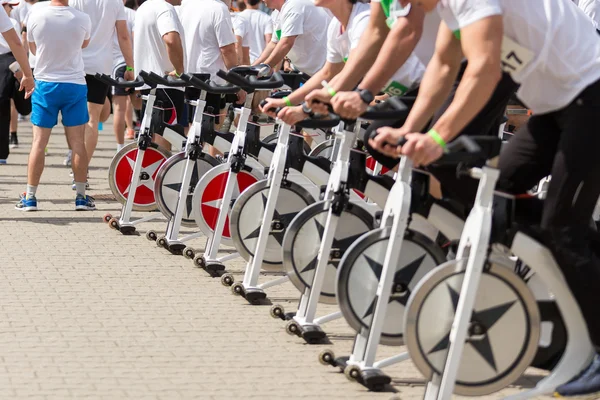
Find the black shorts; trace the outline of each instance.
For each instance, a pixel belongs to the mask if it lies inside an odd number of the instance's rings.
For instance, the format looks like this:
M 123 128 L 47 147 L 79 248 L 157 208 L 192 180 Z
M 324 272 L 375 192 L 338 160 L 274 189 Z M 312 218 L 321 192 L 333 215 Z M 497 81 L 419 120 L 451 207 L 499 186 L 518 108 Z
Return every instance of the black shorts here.
M 104 105 L 109 89 L 108 85 L 102 82 L 97 79 L 92 75 L 86 74 L 85 78 L 87 87 L 87 101 L 90 103 Z
M 124 75 L 126 71 L 126 66 L 125 62 L 120 64 L 114 67 L 112 75 L 113 79 L 117 80 L 120 78 L 124 78 Z M 131 94 L 131 91 L 123 88 L 117 87 L 112 87 L 112 95 L 115 96 L 127 96 Z
M 215 123 L 219 124 L 220 120 L 219 115 L 226 105 L 226 100 L 225 96 L 218 94 L 207 93 L 205 100 L 206 100 L 206 104 L 205 113 L 213 114 L 216 115 L 215 119 Z M 186 87 L 185 92 L 185 100 L 198 100 L 200 96 L 200 90 L 194 87 Z M 188 104 L 185 105 L 186 108 L 187 122 L 191 124 L 193 120 L 195 111 L 195 107 Z M 212 111 L 208 109 L 210 107 Z
M 170 125 L 177 124 L 184 126 L 188 126 L 186 122 L 183 118 L 184 114 L 184 92 L 177 89 L 157 89 L 156 94 L 155 108 L 161 108 L 165 110 L 163 120 Z M 141 111 L 141 115 L 144 115 L 146 103 L 143 102 Z M 142 95 L 149 95 L 150 89 L 142 90 Z

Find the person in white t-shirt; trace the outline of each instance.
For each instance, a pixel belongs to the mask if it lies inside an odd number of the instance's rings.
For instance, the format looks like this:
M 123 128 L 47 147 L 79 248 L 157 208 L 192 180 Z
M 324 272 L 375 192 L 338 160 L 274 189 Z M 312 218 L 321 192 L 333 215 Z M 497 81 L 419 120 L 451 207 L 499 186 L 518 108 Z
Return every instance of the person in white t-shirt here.
M 369 4 L 347 0 L 343 1 L 329 0 L 317 0 L 314 4 L 320 7 L 326 7 L 334 16 L 327 30 L 327 60 L 324 67 L 303 85 L 289 96 L 282 99 L 269 99 L 262 110 L 268 110 L 274 108 L 284 107 L 277 116 L 287 123 L 292 125 L 305 118 L 310 113 L 309 108 L 291 105 L 302 103 L 305 97 L 314 90 L 322 87 L 321 82 L 331 80 L 345 68 L 346 62 L 352 58 L 361 57 L 357 50 L 358 44 L 368 26 L 371 8 Z M 415 55 L 410 55 L 409 60 L 398 72 L 395 77 L 399 85 L 407 91 L 418 87 L 425 68 Z
M 541 226 L 544 241 L 556 259 L 587 323 L 587 330 L 596 349 L 600 350 L 600 319 L 598 315 L 598 294 L 600 290 L 600 247 L 592 238 L 589 227 L 596 202 L 600 196 L 600 138 L 597 127 L 600 110 L 600 41 L 592 24 L 588 23 L 587 18 L 570 0 L 550 0 L 531 2 L 519 0 L 414 0 L 413 7 L 420 4 L 426 12 L 438 12 L 442 19 L 433 60 L 429 65 L 415 104 L 403 127 L 399 129 L 381 128 L 371 146 L 391 156 L 403 155 L 411 158 L 416 166 L 430 164 L 442 156 L 445 144 L 453 139 L 477 114 L 488 101 L 504 70 L 521 85 L 516 95 L 534 114 L 504 147 L 498 166 L 500 170 L 499 188 L 514 194 L 524 194 L 545 176 L 552 176 L 543 208 Z M 590 367 L 571 382 L 556 389 L 559 397 L 589 396 L 600 393 L 600 357 L 596 356 Z M 463 53 L 469 63 L 451 105 L 427 134 L 418 133 L 439 106 L 451 87 L 453 72 L 458 70 Z M 397 150 L 384 144 L 396 143 L 401 136 L 409 141 Z
M 237 18 L 234 22 L 234 31 L 239 45 L 242 49 L 242 53 L 243 57 L 239 60 L 240 64 L 249 65 L 255 61 L 265 49 L 267 43 L 271 41 L 273 30 L 271 18 L 269 15 L 259 10 L 260 0 L 243 0 L 243 4 L 246 4 L 246 9 L 237 14 Z
M 236 41 L 231 16 L 227 4 L 219 0 L 188 0 L 181 6 L 181 20 L 186 38 L 186 51 L 187 63 L 186 72 L 191 73 L 199 73 L 210 74 L 211 80 L 220 83 L 224 83 L 221 78 L 216 77 L 216 73 L 220 70 L 227 70 L 238 65 L 235 45 Z M 207 106 L 212 108 L 214 114 L 222 114 L 225 107 L 225 99 L 222 95 L 207 94 L 206 98 Z M 193 100 L 197 100 L 199 96 L 199 90 L 192 88 L 186 88 L 186 98 Z M 195 111 L 191 106 L 188 113 L 190 123 Z M 220 128 L 220 117 L 215 117 L 216 129 Z
M 16 61 L 22 66 L 22 70 L 26 77 L 25 82 L 28 91 L 32 90 L 33 84 L 33 79 L 29 65 L 26 59 L 26 55 L 25 50 L 20 41 L 18 33 L 20 28 L 18 22 L 8 16 L 14 4 L 14 1 L 2 0 L 0 4 L 2 4 L 4 10 L 0 10 L 0 31 L 2 34 L 0 37 L 0 165 L 6 164 L 10 149 L 11 100 L 14 96 L 15 84 L 15 75 L 8 67 Z
M 88 120 L 87 99 L 87 91 L 82 50 L 89 44 L 91 31 L 91 20 L 85 13 L 68 6 L 68 0 L 52 0 L 48 6 L 32 10 L 27 20 L 27 35 L 30 51 L 37 56 L 36 75 L 36 89 L 32 97 L 32 110 L 31 121 L 33 125 L 33 141 L 28 163 L 27 190 L 15 208 L 24 211 L 37 211 L 36 191 L 44 168 L 45 150 L 53 127 L 57 124 L 60 112 L 67 139 L 73 151 L 72 167 L 74 175 L 76 189 L 75 210 L 95 210 L 94 199 L 86 195 L 86 176 L 88 165 L 88 157 L 84 142 L 84 127 Z M 69 38 L 61 41 L 57 38 Z
M 111 74 L 113 65 L 112 60 L 112 43 L 115 30 L 117 35 L 120 47 L 127 64 L 126 79 L 133 80 L 133 61 L 131 40 L 127 26 L 127 21 L 122 0 L 69 0 L 69 5 L 89 15 L 92 22 L 92 30 L 90 44 L 83 52 L 88 92 L 89 121 L 86 127 L 86 147 L 90 161 L 96 148 L 98 137 L 98 126 L 101 121 L 101 116 L 109 88 L 106 84 L 95 78 L 95 73 Z
M 323 8 L 316 7 L 311 0 L 264 0 L 268 7 L 279 11 L 274 22 L 272 39 L 258 59 L 254 60 L 254 65 L 264 63 L 276 68 L 280 65 L 286 56 L 300 72 L 311 76 L 321 69 L 326 61 L 327 47 L 327 30 L 323 28 L 328 26 L 331 18 Z
M 146 0 L 136 11 L 133 34 L 134 40 L 134 59 L 136 76 L 140 71 L 153 72 L 159 75 L 169 74 L 178 77 L 185 71 L 186 62 L 184 30 L 174 7 L 181 4 L 180 0 Z M 185 127 L 184 114 L 184 91 L 180 88 L 166 88 L 159 85 L 156 93 L 157 101 L 161 101 L 165 110 L 164 116 L 165 122 L 172 124 L 177 123 Z M 170 143 L 158 135 L 155 135 L 154 140 L 161 145 L 170 149 Z M 138 89 L 144 94 L 148 94 L 149 90 L 147 86 Z M 142 106 L 142 116 L 145 108 L 145 102 Z
M 124 146 L 125 139 L 130 140 L 134 139 L 133 111 L 130 97 L 135 93 L 122 88 L 112 87 L 112 93 L 113 119 L 113 127 L 117 144 L 117 152 Z M 112 50 L 113 62 L 113 70 L 112 75 L 114 79 L 124 78 L 127 71 L 127 64 L 119 45 L 117 33 L 115 32 L 113 36 L 113 46 Z M 133 32 L 135 17 L 135 0 L 123 0 L 125 6 L 124 10 L 127 20 L 127 28 L 130 35 L 133 39 Z

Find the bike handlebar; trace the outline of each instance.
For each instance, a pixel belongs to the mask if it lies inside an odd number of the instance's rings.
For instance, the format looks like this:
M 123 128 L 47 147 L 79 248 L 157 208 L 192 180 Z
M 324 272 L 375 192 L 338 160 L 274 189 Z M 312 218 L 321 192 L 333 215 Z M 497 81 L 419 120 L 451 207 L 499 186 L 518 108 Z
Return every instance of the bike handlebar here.
M 145 83 L 143 79 L 139 75 L 134 81 L 128 81 L 122 78 L 114 79 L 110 76 L 105 74 L 96 73 L 95 77 L 99 80 L 108 85 L 121 88 L 135 88 L 143 86 Z
M 249 67 L 238 67 L 237 73 L 235 68 L 227 72 L 222 70 L 217 71 L 217 76 L 237 86 L 247 89 L 274 89 L 282 87 L 284 83 L 283 79 L 277 71 L 267 78 L 258 76 L 254 74 L 254 70 L 248 73 L 246 69 L 244 74 L 238 73 L 241 68 L 251 68 Z
M 215 94 L 234 94 L 240 91 L 239 87 L 228 84 L 224 85 L 220 85 L 210 81 L 201 79 L 198 75 L 207 75 L 205 74 L 182 74 L 181 79 L 186 82 L 190 85 L 200 90 Z
M 144 79 L 145 83 L 149 83 L 155 85 L 153 86 L 161 85 L 169 87 L 184 87 L 188 86 L 188 83 L 182 80 L 172 76 L 167 75 L 161 76 L 153 72 L 140 71 L 140 75 Z

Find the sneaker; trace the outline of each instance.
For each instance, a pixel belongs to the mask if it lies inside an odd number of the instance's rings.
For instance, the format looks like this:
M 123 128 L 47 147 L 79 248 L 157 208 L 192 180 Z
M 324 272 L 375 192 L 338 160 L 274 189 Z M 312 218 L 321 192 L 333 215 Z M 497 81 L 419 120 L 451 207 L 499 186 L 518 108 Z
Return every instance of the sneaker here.
M 37 211 L 37 201 L 35 196 L 31 197 L 32 198 L 27 199 L 25 193 L 24 193 L 20 195 L 20 199 L 18 203 L 16 204 L 15 209 L 23 211 Z
M 589 367 L 569 382 L 557 388 L 553 396 L 558 398 L 565 397 L 597 399 L 600 394 L 600 356 L 596 355 Z
M 75 200 L 75 209 L 78 211 L 91 211 L 96 210 L 94 199 L 94 198 L 88 195 L 84 196 L 78 194 Z
M 27 121 L 27 116 L 26 116 L 19 114 L 18 115 L 18 122 L 22 122 Z
M 125 140 L 133 140 L 135 137 L 135 133 L 134 129 L 129 129 L 129 127 L 126 131 L 125 137 Z
M 69 150 L 65 157 L 63 161 L 63 165 L 67 166 L 71 166 L 72 158 L 72 152 L 73 151 Z
M 74 179 L 72 182 L 72 190 L 76 190 L 76 187 Z M 89 186 L 89 181 L 86 181 L 86 190 L 89 189 L 90 185 Z
M 7 164 L 7 160 L 5 159 L 0 159 L 0 165 L 5 165 Z
M 12 133 L 11 132 L 9 141 L 10 145 L 9 147 L 12 149 L 13 148 L 18 148 L 18 138 L 16 133 Z

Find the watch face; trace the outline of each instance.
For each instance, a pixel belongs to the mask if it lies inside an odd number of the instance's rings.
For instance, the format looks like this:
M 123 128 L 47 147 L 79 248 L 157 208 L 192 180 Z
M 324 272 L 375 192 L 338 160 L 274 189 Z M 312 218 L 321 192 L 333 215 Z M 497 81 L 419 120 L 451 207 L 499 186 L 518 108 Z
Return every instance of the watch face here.
M 361 98 L 365 103 L 369 104 L 374 100 L 374 96 L 370 91 L 366 90 L 360 90 L 359 93 Z

